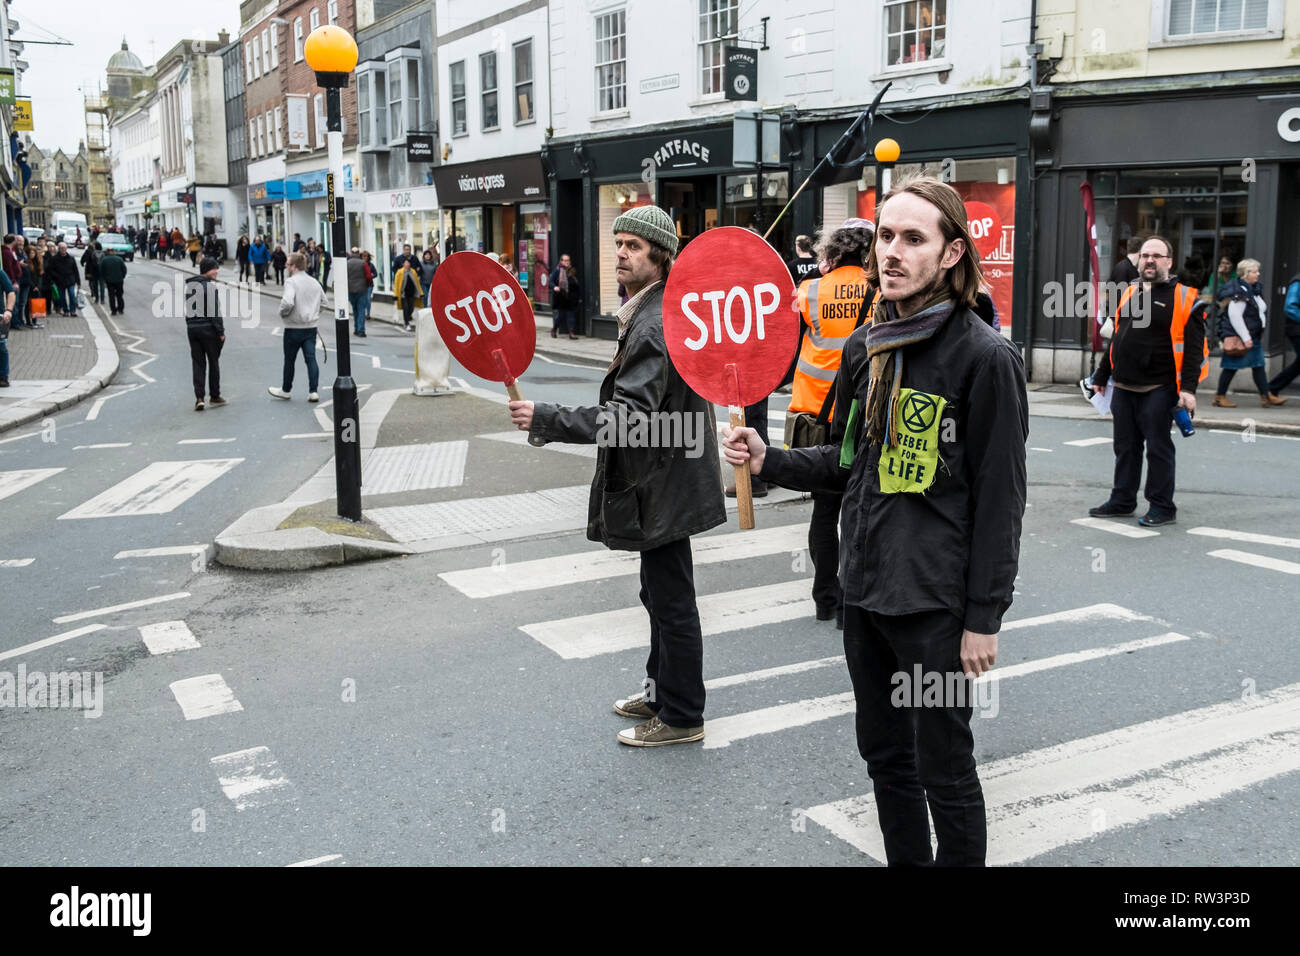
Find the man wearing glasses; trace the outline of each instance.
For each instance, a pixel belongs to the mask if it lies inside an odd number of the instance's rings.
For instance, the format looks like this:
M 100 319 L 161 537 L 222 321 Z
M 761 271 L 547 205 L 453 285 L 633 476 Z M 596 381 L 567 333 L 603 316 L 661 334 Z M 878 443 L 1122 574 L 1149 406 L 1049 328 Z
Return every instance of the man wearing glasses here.
M 1098 395 L 1111 386 L 1111 408 L 1114 425 L 1115 469 L 1113 487 L 1107 502 L 1088 511 L 1095 518 L 1133 515 L 1141 475 L 1144 444 L 1148 466 L 1145 496 L 1150 507 L 1138 523 L 1149 528 L 1175 522 L 1175 449 L 1170 433 L 1173 412 L 1180 407 L 1195 415 L 1197 384 L 1209 374 L 1208 351 L 1205 339 L 1206 304 L 1197 300 L 1197 291 L 1170 278 L 1173 248 L 1164 238 L 1154 235 L 1141 244 L 1138 261 L 1139 280 L 1124 291 L 1114 316 L 1115 333 L 1091 382 Z

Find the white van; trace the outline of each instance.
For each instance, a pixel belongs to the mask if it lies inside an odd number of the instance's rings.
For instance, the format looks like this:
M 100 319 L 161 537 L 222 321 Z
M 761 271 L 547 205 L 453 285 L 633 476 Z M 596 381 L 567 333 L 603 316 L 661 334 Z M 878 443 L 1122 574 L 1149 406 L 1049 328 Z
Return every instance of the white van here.
M 90 229 L 84 214 L 64 211 L 55 211 L 50 214 L 48 231 L 57 239 L 61 238 L 71 247 L 76 246 L 80 247 L 86 245 L 90 240 Z M 80 233 L 80 242 L 78 242 L 78 229 Z

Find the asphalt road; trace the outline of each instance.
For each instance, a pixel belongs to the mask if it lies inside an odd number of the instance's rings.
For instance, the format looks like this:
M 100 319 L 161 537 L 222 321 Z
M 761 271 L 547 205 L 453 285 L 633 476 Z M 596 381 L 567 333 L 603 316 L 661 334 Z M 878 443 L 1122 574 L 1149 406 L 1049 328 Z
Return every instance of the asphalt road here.
M 56 444 L 34 438 L 0 445 L 0 468 L 66 468 L 8 501 L 4 556 L 35 556 L 30 566 L 1 569 L 10 599 L 0 652 L 89 621 L 105 629 L 0 662 L 0 669 L 81 670 L 105 674 L 103 717 L 40 707 L 0 709 L 0 837 L 10 863 L 280 865 L 313 859 L 328 864 L 873 864 L 870 784 L 856 750 L 839 632 L 790 608 L 812 573 L 798 546 L 810 509 L 800 501 L 761 511 L 758 530 L 790 533 L 749 557 L 728 557 L 744 543 L 733 522 L 696 542 L 737 535 L 695 571 L 702 612 L 718 621 L 706 638 L 707 742 L 653 751 L 617 746 L 612 700 L 637 689 L 645 656 L 634 566 L 574 577 L 601 549 L 572 534 L 289 575 L 193 568 L 190 555 L 115 560 L 119 550 L 204 542 L 246 509 L 278 500 L 326 461 L 328 444 L 280 436 L 321 429 L 308 405 L 267 400 L 280 353 L 266 328 L 241 330 L 225 353 L 231 406 L 199 415 L 191 411 L 182 328 L 142 311 L 149 292 L 136 286 L 125 323 L 158 358 L 142 370 L 157 380 L 109 401 L 91 423 L 83 406 L 59 417 Z M 1136 523 L 1075 524 L 1106 497 L 1112 460 L 1106 434 L 1101 422 L 1033 418 L 1029 492 L 1017 595 L 1000 643 L 1001 680 L 973 723 L 990 813 L 990 862 L 1014 864 L 1296 865 L 1299 785 L 1294 596 L 1300 517 L 1294 473 L 1300 442 L 1205 432 L 1179 443 L 1179 524 L 1144 538 L 1124 536 Z M 203 456 L 245 459 L 167 514 L 59 520 L 61 515 L 154 461 Z M 529 396 L 590 402 L 599 371 L 535 366 Z M 198 647 L 151 655 L 139 628 L 179 621 Z M 60 624 L 56 616 L 179 591 L 188 598 Z M 363 349 L 396 368 L 412 348 L 401 333 L 377 331 Z M 360 381 L 400 388 L 403 375 L 357 364 Z M 566 483 L 589 479 L 590 461 L 564 455 Z M 198 677 L 207 679 L 189 720 L 180 701 Z M 484 403 L 484 432 L 502 430 L 501 407 Z M 236 438 L 227 444 L 177 446 L 186 437 Z M 76 449 L 77 445 L 130 441 L 128 449 Z

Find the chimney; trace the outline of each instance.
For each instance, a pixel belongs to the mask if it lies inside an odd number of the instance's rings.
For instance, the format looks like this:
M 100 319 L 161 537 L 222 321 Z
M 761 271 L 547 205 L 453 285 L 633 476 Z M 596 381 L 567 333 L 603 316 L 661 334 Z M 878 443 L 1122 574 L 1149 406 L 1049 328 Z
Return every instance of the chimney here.
M 223 47 L 229 44 L 230 36 L 229 32 L 223 29 L 219 32 L 218 37 L 219 44 Z

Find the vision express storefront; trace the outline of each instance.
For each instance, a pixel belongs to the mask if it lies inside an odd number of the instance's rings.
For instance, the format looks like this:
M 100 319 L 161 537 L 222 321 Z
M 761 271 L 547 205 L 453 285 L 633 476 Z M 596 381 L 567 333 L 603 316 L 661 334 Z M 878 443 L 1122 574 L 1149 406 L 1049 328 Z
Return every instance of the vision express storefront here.
M 552 265 L 550 249 L 551 215 L 546 177 L 538 154 L 529 154 L 479 162 L 435 167 L 433 174 L 442 213 L 443 256 L 465 250 L 508 257 L 533 305 L 550 304 L 546 278 Z
M 616 313 L 623 300 L 615 276 L 612 225 L 619 214 L 637 205 L 657 204 L 669 212 L 683 245 L 710 228 L 726 225 L 766 227 L 790 198 L 790 169 L 773 166 L 765 168 L 761 187 L 752 169 L 734 168 L 732 156 L 732 123 L 729 117 L 723 125 L 670 128 L 646 135 L 551 141 L 548 156 L 555 172 L 556 255 L 571 254 L 584 292 L 584 332 L 611 340 L 617 336 Z M 784 218 L 770 240 L 786 259 L 791 240 L 789 223 Z

